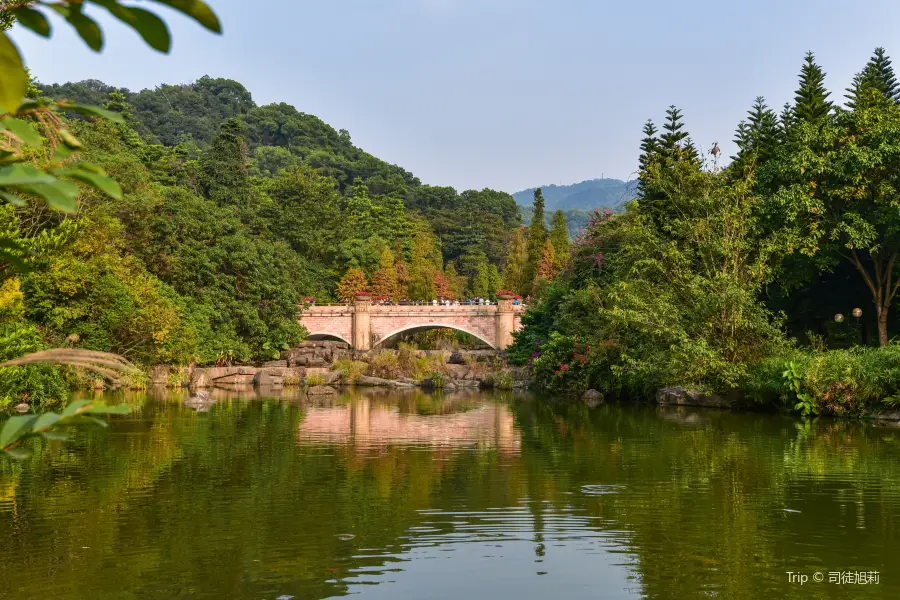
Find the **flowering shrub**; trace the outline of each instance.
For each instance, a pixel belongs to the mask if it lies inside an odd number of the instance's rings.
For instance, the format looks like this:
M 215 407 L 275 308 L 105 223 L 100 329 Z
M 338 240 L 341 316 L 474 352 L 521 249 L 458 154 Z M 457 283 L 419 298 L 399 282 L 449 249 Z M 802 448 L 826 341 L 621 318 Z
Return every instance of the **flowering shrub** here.
M 508 290 L 497 290 L 496 296 L 510 296 L 514 299 L 522 300 L 523 298 L 522 296 L 512 291 Z
M 533 353 L 530 362 L 533 370 L 534 378 L 538 383 L 549 391 L 558 392 L 570 391 L 580 393 L 589 388 L 590 363 L 589 365 L 588 354 L 591 350 L 589 345 L 580 342 L 575 338 L 554 331 L 545 343 L 539 345 L 538 350 Z

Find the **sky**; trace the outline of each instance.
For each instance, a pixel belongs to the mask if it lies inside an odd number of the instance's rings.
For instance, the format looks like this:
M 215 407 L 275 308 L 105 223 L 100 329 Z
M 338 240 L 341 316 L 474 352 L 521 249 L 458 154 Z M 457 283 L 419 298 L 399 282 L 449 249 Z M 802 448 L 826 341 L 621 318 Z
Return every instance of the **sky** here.
M 259 105 L 283 101 L 350 133 L 355 144 L 379 158 L 406 168 L 427 184 L 455 186 L 458 190 L 489 188 L 512 192 L 539 185 L 566 184 L 602 177 L 634 178 L 643 123 L 650 117 L 659 125 L 669 104 L 684 110 L 686 128 L 705 151 L 718 141 L 725 157 L 734 153 L 733 130 L 759 94 L 777 109 L 792 98 L 805 51 L 814 50 L 834 99 L 843 101 L 844 90 L 878 45 L 900 59 L 900 3 L 895 0 L 718 0 L 315 0 L 206 0 L 223 21 L 223 36 L 217 36 L 162 6 L 159 10 L 171 27 L 174 47 L 168 56 L 154 52 L 131 30 L 106 18 L 101 8 L 85 11 L 97 17 L 107 36 L 103 53 L 95 54 L 76 38 L 66 23 L 55 19 L 53 39 L 47 41 L 25 30 L 12 33 L 34 74 L 44 83 L 97 79 L 136 91 L 163 83 L 189 83 L 204 75 L 239 80 Z

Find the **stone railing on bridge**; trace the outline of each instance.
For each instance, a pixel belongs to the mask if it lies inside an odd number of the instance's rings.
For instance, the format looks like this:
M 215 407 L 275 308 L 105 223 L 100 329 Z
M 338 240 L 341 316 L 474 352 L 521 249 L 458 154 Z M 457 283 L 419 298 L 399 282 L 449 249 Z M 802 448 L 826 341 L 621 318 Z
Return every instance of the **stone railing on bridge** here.
M 373 304 L 370 296 L 357 296 L 352 304 L 340 305 L 312 305 L 301 310 L 299 321 L 307 330 L 311 339 L 335 338 L 347 342 L 356 350 L 366 351 L 376 347 L 398 334 L 411 331 L 438 328 L 450 328 L 470 334 L 497 350 L 503 350 L 512 343 L 512 333 L 521 329 L 521 316 L 525 306 L 515 304 L 512 297 L 501 296 L 495 305 L 388 305 Z

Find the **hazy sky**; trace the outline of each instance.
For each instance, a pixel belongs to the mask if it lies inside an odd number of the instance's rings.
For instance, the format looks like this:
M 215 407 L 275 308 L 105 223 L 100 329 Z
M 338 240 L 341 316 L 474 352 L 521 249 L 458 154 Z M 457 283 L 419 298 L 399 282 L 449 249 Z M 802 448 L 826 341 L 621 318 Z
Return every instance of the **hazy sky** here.
M 791 99 L 803 54 L 811 48 L 827 73 L 826 84 L 838 98 L 877 45 L 883 46 L 900 61 L 900 3 L 895 0 L 702 0 L 542 0 L 207 0 L 224 24 L 221 38 L 164 9 L 175 39 L 171 55 L 156 54 L 125 26 L 108 26 L 105 52 L 94 55 L 57 20 L 54 40 L 48 42 L 22 30 L 14 35 L 38 79 L 47 83 L 92 78 L 136 90 L 166 83 L 188 83 L 206 74 L 241 81 L 259 104 L 284 101 L 350 132 L 355 143 L 376 156 L 410 170 L 424 182 L 461 189 L 491 187 L 511 192 L 537 185 L 570 183 L 601 176 L 627 178 L 635 174 L 641 126 L 648 117 L 659 122 L 670 103 L 684 109 L 688 131 L 705 150 L 718 140 L 726 156 L 733 152 L 732 133 L 757 94 L 776 107 Z

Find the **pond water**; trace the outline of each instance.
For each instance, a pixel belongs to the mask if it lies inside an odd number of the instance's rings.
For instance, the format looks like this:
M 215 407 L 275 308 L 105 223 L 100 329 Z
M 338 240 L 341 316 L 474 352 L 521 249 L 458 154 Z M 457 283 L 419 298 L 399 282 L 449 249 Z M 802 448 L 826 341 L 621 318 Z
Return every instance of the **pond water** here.
M 215 404 L 204 413 L 184 406 L 181 392 L 149 392 L 107 397 L 132 404 L 134 414 L 113 420 L 108 429 L 79 430 L 68 442 L 33 440 L 34 457 L 21 463 L 0 459 L 0 599 L 320 599 L 355 594 L 374 599 L 538 598 L 655 599 L 900 598 L 900 430 L 822 420 L 806 423 L 789 417 L 628 405 L 586 406 L 510 393 L 468 393 L 437 395 L 356 390 L 326 399 L 307 398 L 290 390 L 271 398 L 217 390 Z

